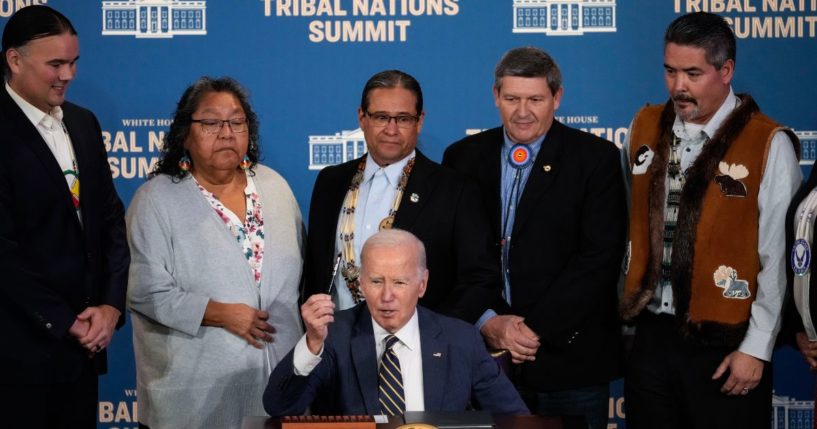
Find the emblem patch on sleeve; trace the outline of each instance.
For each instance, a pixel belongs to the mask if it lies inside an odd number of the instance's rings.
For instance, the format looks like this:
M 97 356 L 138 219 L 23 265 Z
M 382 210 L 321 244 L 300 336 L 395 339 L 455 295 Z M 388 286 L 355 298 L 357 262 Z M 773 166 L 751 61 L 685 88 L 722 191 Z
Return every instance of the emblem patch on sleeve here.
M 728 197 L 747 197 L 747 189 L 745 184 L 741 180 L 749 175 L 748 169 L 743 164 L 729 164 L 725 162 L 720 162 L 719 165 L 720 175 L 716 175 L 714 179 L 716 183 L 718 183 L 723 194 Z
M 737 299 L 746 299 L 752 296 L 748 288 L 749 284 L 748 281 L 737 278 L 737 271 L 731 267 L 720 265 L 713 275 L 713 279 L 716 286 L 724 289 L 723 294 L 724 298 Z
M 642 145 L 636 152 L 632 170 L 632 175 L 642 175 L 646 173 L 648 168 L 651 164 L 654 157 L 654 153 L 650 147 L 646 145 Z
M 796 240 L 792 247 L 791 254 L 791 266 L 795 275 L 802 276 L 809 272 L 810 266 L 811 251 L 809 243 L 801 238 Z

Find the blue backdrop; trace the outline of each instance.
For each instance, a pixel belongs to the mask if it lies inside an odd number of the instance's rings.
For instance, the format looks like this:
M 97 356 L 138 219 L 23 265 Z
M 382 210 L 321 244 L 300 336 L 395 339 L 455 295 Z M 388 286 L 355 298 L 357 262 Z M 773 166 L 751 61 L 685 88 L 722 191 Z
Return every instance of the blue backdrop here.
M 418 147 L 437 161 L 447 145 L 470 132 L 499 124 L 491 93 L 493 66 L 506 49 L 523 45 L 537 45 L 556 57 L 564 76 L 564 99 L 556 115 L 567 124 L 621 143 L 633 113 L 644 104 L 663 102 L 667 97 L 662 78 L 662 35 L 669 22 L 680 14 L 701 10 L 719 13 L 731 21 L 739 40 L 734 90 L 751 93 L 766 114 L 795 129 L 802 138 L 806 174 L 817 155 L 817 82 L 814 71 L 817 66 L 817 0 L 235 0 L 0 0 L 0 29 L 17 9 L 32 4 L 47 4 L 65 13 L 79 30 L 81 58 L 77 76 L 69 90 L 69 99 L 93 110 L 101 122 L 116 186 L 126 204 L 152 167 L 175 104 L 185 87 L 201 75 L 231 75 L 248 87 L 261 122 L 263 162 L 281 173 L 289 182 L 305 215 L 316 173 L 322 166 L 353 158 L 361 153 L 362 135 L 357 129 L 356 110 L 363 84 L 374 72 L 395 67 L 414 75 L 423 86 L 427 116 Z M 99 428 L 135 428 L 138 413 L 130 325 L 116 333 L 110 355 L 110 373 L 101 379 Z M 783 348 L 775 354 L 775 428 L 811 427 L 815 380 L 792 348 Z M 621 382 L 617 382 L 610 403 L 610 427 L 624 428 Z

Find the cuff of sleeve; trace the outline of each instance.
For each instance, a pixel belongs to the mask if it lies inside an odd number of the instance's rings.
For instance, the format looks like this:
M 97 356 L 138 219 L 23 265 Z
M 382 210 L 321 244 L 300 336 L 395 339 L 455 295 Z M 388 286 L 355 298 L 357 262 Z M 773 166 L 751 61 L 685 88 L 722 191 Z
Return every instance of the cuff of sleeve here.
M 197 335 L 204 319 L 205 311 L 210 300 L 207 296 L 190 294 L 185 299 L 184 305 L 185 311 L 178 311 L 173 314 L 180 317 L 171 327 L 191 336 Z
M 475 325 L 479 329 L 481 329 L 484 324 L 490 319 L 498 315 L 497 314 L 493 309 L 487 309 L 477 321 Z
M 295 375 L 302 376 L 308 376 L 315 367 L 322 361 L 323 346 L 317 356 L 310 352 L 306 343 L 306 335 L 303 335 L 296 345 L 293 352 L 293 366 Z
M 774 345 L 775 336 L 770 333 L 757 330 L 750 327 L 738 349 L 740 351 L 744 353 L 767 362 L 771 361 Z

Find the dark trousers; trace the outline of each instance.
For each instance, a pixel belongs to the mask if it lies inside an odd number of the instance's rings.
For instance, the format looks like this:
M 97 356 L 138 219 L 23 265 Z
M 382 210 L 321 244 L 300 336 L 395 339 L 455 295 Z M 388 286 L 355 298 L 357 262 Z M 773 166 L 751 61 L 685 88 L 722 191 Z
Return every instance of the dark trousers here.
M 3 427 L 14 428 L 41 429 L 69 428 L 74 429 L 95 429 L 97 424 L 98 380 L 90 362 L 83 371 L 78 380 L 64 383 L 42 384 L 10 384 L 0 383 L 0 395 L 3 399 L 0 404 Z
M 565 427 L 579 427 L 593 429 L 606 429 L 608 425 L 609 395 L 609 384 L 594 386 L 559 391 L 543 392 L 529 391 L 525 389 L 520 389 L 520 395 L 532 413 L 541 415 L 558 416 L 563 416 L 570 419 L 571 424 Z
M 659 316 L 646 312 L 638 320 L 632 349 L 628 359 L 624 388 L 627 429 L 671 429 L 737 428 L 744 429 L 758 428 L 767 429 L 771 423 L 772 368 L 768 362 L 764 367 L 760 384 L 746 395 L 729 396 L 719 391 L 729 376 L 728 370 L 720 379 L 712 380 L 712 376 L 722 361 L 733 349 L 702 346 L 683 339 L 678 330 L 674 317 L 666 315 Z

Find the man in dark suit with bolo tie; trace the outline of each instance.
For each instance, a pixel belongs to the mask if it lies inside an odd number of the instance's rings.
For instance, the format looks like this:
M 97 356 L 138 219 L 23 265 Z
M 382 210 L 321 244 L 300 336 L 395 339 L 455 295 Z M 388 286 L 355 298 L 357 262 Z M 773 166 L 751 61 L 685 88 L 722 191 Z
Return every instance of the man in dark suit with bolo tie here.
M 99 125 L 92 112 L 65 101 L 65 91 L 75 75 L 79 50 L 77 33 L 67 17 L 46 6 L 28 6 L 18 11 L 7 22 L 3 31 L 2 48 L 5 83 L 0 92 L 0 251 L 0 324 L 3 328 L 5 345 L 0 350 L 0 412 L 4 427 L 49 428 L 96 428 L 97 376 L 106 371 L 106 348 L 116 327 L 124 323 L 124 305 L 129 256 L 125 235 L 124 208 L 114 188 Z
M 515 382 L 532 413 L 584 416 L 591 428 L 607 427 L 609 382 L 621 374 L 620 331 L 616 310 L 618 278 L 625 247 L 626 203 L 618 150 L 611 142 L 565 126 L 553 118 L 562 98 L 561 74 L 551 56 L 536 47 L 526 47 L 509 50 L 496 66 L 493 94 L 503 125 L 453 143 L 444 153 L 443 164 L 474 177 L 479 185 L 503 270 L 504 298 L 496 301 L 477 323 L 490 347 L 510 350 L 513 362 L 518 364 Z
M 392 227 L 410 231 L 422 241 L 426 247 L 430 274 L 428 289 L 420 303 L 429 309 L 473 323 L 499 295 L 500 278 L 498 261 L 491 257 L 489 231 L 476 185 L 467 178 L 428 159 L 416 147 L 425 117 L 421 87 L 415 78 L 399 70 L 388 70 L 374 74 L 365 84 L 357 116 L 369 152 L 361 158 L 323 169 L 316 180 L 311 200 L 304 272 L 304 301 L 311 295 L 328 292 L 331 284 L 331 294 L 339 309 L 351 308 L 363 299 L 359 286 L 360 249 L 365 240 L 379 230 Z

